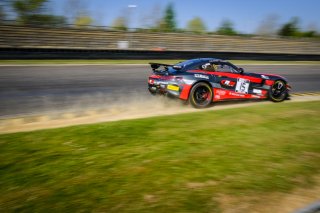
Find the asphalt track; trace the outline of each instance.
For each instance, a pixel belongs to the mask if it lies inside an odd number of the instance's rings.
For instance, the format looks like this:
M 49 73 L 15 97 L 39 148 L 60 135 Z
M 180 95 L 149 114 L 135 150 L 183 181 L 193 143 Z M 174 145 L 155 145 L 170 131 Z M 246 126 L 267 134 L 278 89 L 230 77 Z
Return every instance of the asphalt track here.
M 138 103 L 143 108 L 143 101 L 147 101 L 151 98 L 147 90 L 147 76 L 151 73 L 151 69 L 146 65 L 66 65 L 52 66 L 45 65 L 41 66 L 0 66 L 0 118 L 6 118 L 34 114 L 41 114 L 54 111 L 71 111 L 77 109 L 106 108 L 110 107 L 117 108 L 118 105 L 127 106 Z M 288 79 L 293 88 L 293 92 L 316 92 L 320 91 L 320 65 L 243 65 L 242 67 L 248 72 L 271 73 L 282 75 Z

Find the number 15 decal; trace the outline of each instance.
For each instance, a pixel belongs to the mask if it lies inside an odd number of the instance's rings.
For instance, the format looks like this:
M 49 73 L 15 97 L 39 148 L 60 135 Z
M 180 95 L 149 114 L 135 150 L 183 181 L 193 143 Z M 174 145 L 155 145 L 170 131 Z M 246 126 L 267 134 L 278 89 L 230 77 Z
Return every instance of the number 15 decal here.
M 247 94 L 248 92 L 250 81 L 246 79 L 240 78 L 238 78 L 237 81 L 237 83 L 235 91 L 239 93 Z

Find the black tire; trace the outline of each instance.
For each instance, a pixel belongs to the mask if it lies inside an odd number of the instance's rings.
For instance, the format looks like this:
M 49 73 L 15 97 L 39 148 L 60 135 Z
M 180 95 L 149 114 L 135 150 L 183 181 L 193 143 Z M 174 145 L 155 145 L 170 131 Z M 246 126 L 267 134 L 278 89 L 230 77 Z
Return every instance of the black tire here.
M 156 96 L 157 94 L 157 92 L 152 90 L 149 88 L 148 89 L 151 95 Z
M 211 86 L 210 87 L 207 83 L 201 82 L 199 82 L 192 87 L 189 97 L 189 102 L 196 108 L 205 108 L 209 106 L 211 104 L 213 96 L 213 92 Z
M 269 91 L 269 99 L 274 102 L 281 102 L 285 100 L 288 96 L 288 92 L 286 87 L 286 83 L 282 80 L 276 80 L 272 86 L 271 87 Z

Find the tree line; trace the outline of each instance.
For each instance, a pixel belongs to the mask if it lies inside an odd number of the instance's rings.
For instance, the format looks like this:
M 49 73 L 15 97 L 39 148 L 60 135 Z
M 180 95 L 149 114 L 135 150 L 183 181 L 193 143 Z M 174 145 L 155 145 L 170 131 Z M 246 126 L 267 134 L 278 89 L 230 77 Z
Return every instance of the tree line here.
M 94 24 L 94 19 L 83 9 L 85 6 L 81 4 L 82 0 L 68 0 L 70 11 L 73 11 L 72 17 L 52 15 L 48 7 L 49 0 L 2 0 L 0 7 L 0 20 L 4 20 L 9 15 L 6 13 L 14 13 L 15 21 L 16 24 L 27 25 L 34 25 L 51 26 L 55 27 L 64 26 L 71 24 L 77 27 L 88 27 Z M 145 19 L 150 22 L 142 28 L 135 30 L 138 31 L 165 32 L 189 32 L 193 33 L 204 34 L 237 35 L 244 35 L 235 29 L 234 23 L 230 20 L 223 20 L 218 28 L 214 31 L 208 31 L 205 22 L 199 17 L 195 17 L 187 22 L 187 26 L 183 29 L 177 27 L 176 18 L 176 14 L 173 3 L 169 3 L 163 11 L 159 15 L 159 7 L 156 6 L 150 15 L 150 16 Z M 299 25 L 300 21 L 298 17 L 294 17 L 288 22 L 283 24 L 277 28 L 275 22 L 278 17 L 272 15 L 265 18 L 258 28 L 255 34 L 262 35 L 276 35 L 290 37 L 320 37 L 315 27 L 312 28 L 306 31 L 302 31 Z M 130 17 L 130 11 L 125 11 L 122 16 L 116 18 L 111 25 L 112 29 L 125 31 L 129 29 Z

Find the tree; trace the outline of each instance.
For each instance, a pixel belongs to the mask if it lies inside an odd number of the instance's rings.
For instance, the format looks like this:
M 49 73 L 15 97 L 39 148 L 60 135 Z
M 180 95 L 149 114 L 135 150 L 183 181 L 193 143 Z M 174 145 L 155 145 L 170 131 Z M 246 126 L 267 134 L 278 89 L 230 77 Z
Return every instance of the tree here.
M 305 31 L 307 32 L 303 32 L 302 36 L 305 37 L 311 37 L 309 38 L 313 37 L 316 37 L 317 36 L 317 32 L 315 31 Z
M 20 17 L 21 16 L 33 14 L 38 13 L 40 13 L 42 9 L 43 11 L 43 5 L 48 1 L 46 0 L 14 0 L 12 3 L 13 7 Z
M 160 29 L 167 32 L 174 32 L 176 29 L 175 13 L 173 8 L 173 4 L 171 3 L 170 3 L 165 10 L 165 14 L 163 19 L 160 23 Z
M 40 14 L 43 10 L 43 5 L 48 1 L 46 0 L 15 0 L 12 2 L 12 6 L 18 16 L 17 20 L 21 23 L 24 24 L 28 24 L 35 15 Z
M 2 5 L 0 5 L 0 21 L 1 23 L 3 19 L 4 20 L 6 16 Z
M 317 24 L 315 23 L 311 23 L 307 26 L 306 30 L 308 30 L 304 32 L 303 35 L 305 37 L 316 37 L 317 35 Z
M 194 18 L 188 22 L 187 26 L 187 30 L 193 32 L 198 33 L 202 33 L 206 31 L 206 27 L 204 23 L 201 18 L 197 17 Z
M 17 14 L 17 22 L 23 24 L 44 25 L 61 25 L 65 24 L 66 21 L 64 17 L 60 16 L 55 16 L 43 13 L 45 12 L 45 4 L 49 1 L 47 0 L 15 0 L 11 3 L 13 8 Z
M 89 16 L 84 15 L 80 16 L 77 16 L 75 19 L 74 24 L 78 27 L 85 27 L 91 25 L 93 21 L 91 17 Z
M 35 14 L 33 15 L 29 15 L 26 17 L 25 18 L 23 24 L 37 25 L 48 26 L 52 27 L 53 26 L 60 27 L 65 25 L 66 24 L 66 20 L 65 17 L 61 16 L 57 16 L 42 14 Z
M 217 33 L 223 35 L 236 35 L 237 33 L 233 28 L 233 23 L 231 21 L 227 20 L 223 20 L 220 27 L 218 28 Z
M 125 17 L 120 17 L 116 18 L 113 22 L 112 27 L 117 30 L 122 30 L 126 31 L 128 27 L 127 26 L 127 21 Z
M 299 23 L 299 19 L 297 17 L 293 17 L 295 18 L 292 18 L 289 22 L 285 24 L 279 29 L 278 34 L 278 35 L 283 36 L 299 36 L 300 32 L 299 31 L 298 25 Z

